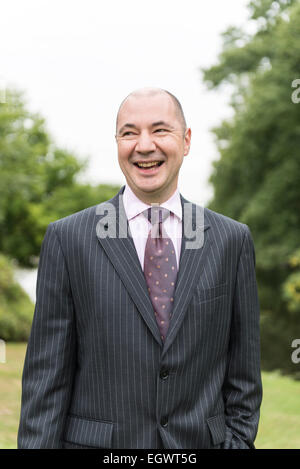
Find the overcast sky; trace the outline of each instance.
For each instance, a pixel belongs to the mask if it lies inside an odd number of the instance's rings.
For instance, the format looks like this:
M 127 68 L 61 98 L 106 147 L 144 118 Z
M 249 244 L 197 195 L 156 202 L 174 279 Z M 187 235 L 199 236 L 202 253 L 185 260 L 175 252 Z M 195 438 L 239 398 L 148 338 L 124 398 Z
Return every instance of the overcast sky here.
M 205 2 L 198 0 L 154 0 L 150 2 L 141 0 L 17 0 L 7 0 L 1 3 L 0 18 L 0 80 L 25 91 L 29 109 L 41 113 L 46 119 L 48 130 L 57 144 L 75 152 L 78 156 L 89 157 L 89 168 L 83 180 L 93 183 L 111 183 L 122 184 L 126 181 L 119 168 L 114 137 L 116 112 L 122 99 L 134 89 L 146 86 L 155 86 L 165 88 L 175 94 L 182 103 L 188 124 L 192 130 L 192 143 L 190 153 L 184 160 L 179 181 L 179 189 L 185 197 L 194 202 L 203 204 L 207 203 L 212 193 L 208 183 L 212 160 L 216 158 L 217 154 L 210 128 L 219 123 L 222 118 L 230 114 L 230 108 L 226 105 L 228 98 L 224 92 L 209 92 L 201 82 L 200 68 L 214 63 L 221 48 L 221 34 L 229 25 L 243 25 L 248 17 L 247 0 L 212 0 Z

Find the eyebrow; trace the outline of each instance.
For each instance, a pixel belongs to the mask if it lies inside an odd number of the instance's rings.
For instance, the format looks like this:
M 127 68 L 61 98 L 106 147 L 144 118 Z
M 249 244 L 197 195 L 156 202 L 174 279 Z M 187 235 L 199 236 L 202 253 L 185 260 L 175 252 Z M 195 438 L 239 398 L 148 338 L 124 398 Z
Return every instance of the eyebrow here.
M 154 127 L 162 125 L 169 128 L 173 128 L 171 125 L 166 122 L 161 120 L 162 121 L 159 121 L 152 123 L 151 127 Z M 137 129 L 137 126 L 134 124 L 130 123 L 126 123 L 119 129 L 118 134 L 122 133 L 125 128 L 132 128 Z

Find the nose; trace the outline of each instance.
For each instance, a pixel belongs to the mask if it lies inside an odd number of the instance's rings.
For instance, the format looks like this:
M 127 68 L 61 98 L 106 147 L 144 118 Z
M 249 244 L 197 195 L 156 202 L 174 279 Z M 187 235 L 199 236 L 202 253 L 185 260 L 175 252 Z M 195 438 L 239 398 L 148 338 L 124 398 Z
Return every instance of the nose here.
M 141 132 L 138 138 L 135 150 L 140 153 L 148 153 L 152 152 L 156 150 L 156 146 L 154 140 L 151 135 L 147 132 Z

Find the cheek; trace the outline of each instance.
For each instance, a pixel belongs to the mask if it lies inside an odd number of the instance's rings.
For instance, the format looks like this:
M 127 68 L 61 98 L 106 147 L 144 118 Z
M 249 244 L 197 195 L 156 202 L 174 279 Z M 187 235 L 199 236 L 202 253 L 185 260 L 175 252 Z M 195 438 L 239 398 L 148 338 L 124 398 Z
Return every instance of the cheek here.
M 163 152 L 167 154 L 170 158 L 178 159 L 178 157 L 181 153 L 183 154 L 184 149 L 182 144 L 175 138 L 170 136 L 161 141 L 159 146 Z
M 118 145 L 118 152 L 119 160 L 123 160 L 121 161 L 127 160 L 130 156 L 134 149 L 135 145 L 133 142 L 127 141 L 129 142 L 122 142 L 122 143 Z

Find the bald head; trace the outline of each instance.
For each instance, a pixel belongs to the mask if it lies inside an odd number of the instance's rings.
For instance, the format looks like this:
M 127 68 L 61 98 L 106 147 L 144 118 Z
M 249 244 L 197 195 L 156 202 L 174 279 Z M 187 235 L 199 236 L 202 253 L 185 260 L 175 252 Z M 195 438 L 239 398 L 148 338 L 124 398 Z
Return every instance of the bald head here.
M 169 97 L 172 102 L 174 106 L 177 118 L 181 125 L 184 134 L 187 126 L 185 118 L 182 107 L 179 101 L 173 94 L 166 90 L 159 88 L 144 88 L 133 91 L 129 94 L 121 103 L 118 110 L 116 121 L 116 132 L 117 134 L 119 114 L 122 108 L 125 103 L 128 100 L 132 98 L 142 98 L 156 96 L 161 94 Z

